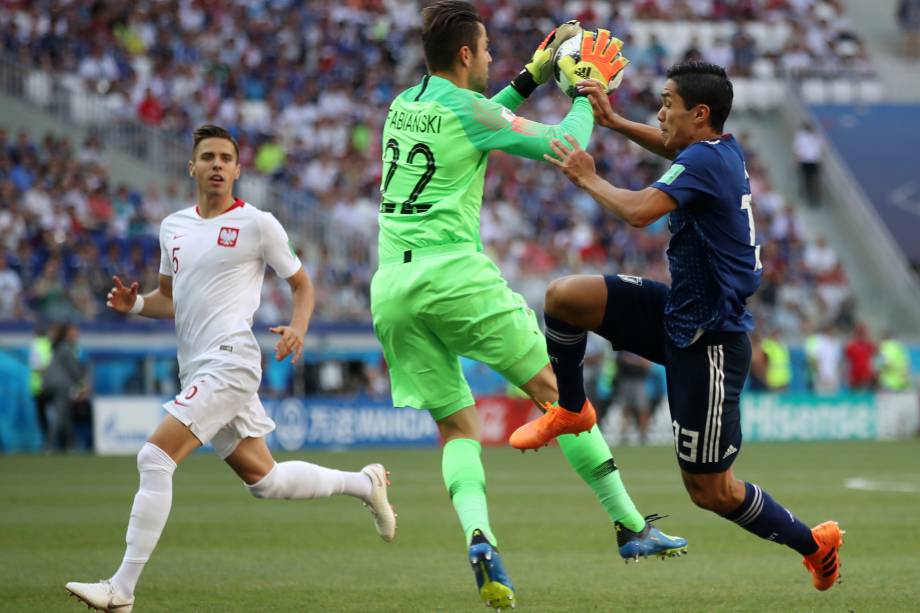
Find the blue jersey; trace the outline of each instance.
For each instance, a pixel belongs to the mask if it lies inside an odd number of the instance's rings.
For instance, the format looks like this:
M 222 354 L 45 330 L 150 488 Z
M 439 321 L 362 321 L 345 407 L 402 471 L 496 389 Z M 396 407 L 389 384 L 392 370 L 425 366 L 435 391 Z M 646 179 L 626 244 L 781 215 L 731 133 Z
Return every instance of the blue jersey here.
M 745 307 L 746 299 L 756 291 L 761 278 L 760 247 L 756 243 L 749 181 L 742 152 L 732 136 L 727 135 L 717 140 L 696 142 L 680 152 L 667 172 L 652 186 L 666 193 L 676 201 L 678 208 L 669 215 L 669 229 L 672 234 L 667 251 L 672 282 L 665 310 L 665 328 L 670 339 L 679 347 L 689 346 L 701 331 L 749 331 L 753 329 L 753 318 Z

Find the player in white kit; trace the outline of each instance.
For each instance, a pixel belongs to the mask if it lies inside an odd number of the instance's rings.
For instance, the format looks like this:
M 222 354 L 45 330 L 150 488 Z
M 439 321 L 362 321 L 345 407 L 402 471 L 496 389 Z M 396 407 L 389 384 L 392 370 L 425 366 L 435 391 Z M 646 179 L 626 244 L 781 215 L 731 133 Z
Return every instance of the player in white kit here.
M 94 583 L 67 582 L 66 590 L 96 610 L 131 613 L 135 587 L 167 521 L 172 499 L 172 476 L 178 464 L 198 447 L 208 442 L 242 479 L 252 495 L 261 498 L 310 499 L 342 494 L 358 497 L 370 508 L 378 534 L 387 542 L 395 537 L 397 519 L 387 499 L 387 473 L 381 464 L 370 464 L 358 472 L 339 471 L 300 461 L 275 462 L 263 438 L 276 427 L 267 415 L 257 394 L 261 376 L 261 350 L 251 329 L 253 315 L 257 308 L 266 264 L 288 281 L 293 293 L 293 314 L 289 324 L 269 329 L 280 336 L 274 355 L 279 362 L 290 355 L 295 363 L 300 357 L 314 303 L 313 284 L 289 244 L 286 232 L 274 216 L 232 196 L 232 187 L 240 172 L 238 144 L 224 128 L 207 124 L 194 132 L 193 158 L 187 170 L 197 183 L 197 205 L 169 215 L 160 226 L 161 261 L 158 290 L 139 296 L 137 281 L 126 287 L 117 276 L 106 305 L 119 312 L 155 318 L 175 318 L 182 392 L 164 405 L 167 414 L 136 457 L 141 482 L 131 512 L 126 535 L 126 552 L 120 567 L 110 579 Z

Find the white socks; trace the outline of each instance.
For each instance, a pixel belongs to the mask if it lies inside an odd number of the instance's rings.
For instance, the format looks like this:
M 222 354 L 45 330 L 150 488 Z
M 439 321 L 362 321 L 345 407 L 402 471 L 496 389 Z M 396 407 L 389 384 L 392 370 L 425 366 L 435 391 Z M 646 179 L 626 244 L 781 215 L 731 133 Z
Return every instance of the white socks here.
M 370 477 L 361 472 L 345 472 L 301 461 L 289 461 L 276 464 L 268 474 L 255 484 L 247 485 L 252 495 L 259 498 L 306 499 L 323 498 L 338 494 L 344 494 L 354 496 L 366 501 L 370 498 L 372 486 Z
M 141 574 L 162 533 L 169 515 L 172 499 L 172 477 L 177 465 L 162 449 L 148 442 L 142 448 L 137 457 L 140 485 L 133 504 L 126 534 L 126 551 L 121 565 L 111 579 L 119 594 L 127 598 L 132 597 Z M 367 502 L 371 497 L 372 485 L 370 477 L 362 472 L 344 472 L 300 461 L 289 461 L 276 464 L 268 474 L 255 484 L 247 485 L 252 495 L 261 498 L 308 499 L 329 497 L 338 494 L 347 494 Z
M 140 485 L 133 504 L 126 534 L 126 551 L 121 565 L 111 579 L 118 592 L 125 597 L 133 596 L 135 588 L 144 567 L 155 547 L 166 523 L 170 511 L 172 498 L 172 476 L 176 469 L 176 463 L 161 449 L 147 441 L 138 454 L 137 463 L 140 476 Z

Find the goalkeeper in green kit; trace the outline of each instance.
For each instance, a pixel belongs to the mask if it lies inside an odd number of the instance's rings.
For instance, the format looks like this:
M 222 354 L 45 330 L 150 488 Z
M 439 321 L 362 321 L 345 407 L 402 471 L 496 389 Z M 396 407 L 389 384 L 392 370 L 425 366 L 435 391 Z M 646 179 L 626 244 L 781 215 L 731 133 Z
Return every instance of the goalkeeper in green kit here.
M 620 554 L 626 558 L 650 555 L 674 555 L 685 550 L 687 540 L 663 534 L 638 512 L 621 481 L 617 467 L 597 426 L 594 407 L 559 407 L 556 383 L 543 336 L 533 314 L 521 296 L 511 291 L 495 265 L 482 251 L 478 225 L 488 153 L 494 149 L 537 160 L 551 152 L 550 140 L 570 134 L 585 148 L 594 125 L 589 99 L 577 96 L 562 123 L 551 127 L 516 116 L 514 111 L 538 85 L 551 79 L 555 49 L 565 40 L 582 32 L 576 22 L 565 23 L 548 35 L 519 76 L 491 99 L 484 97 L 491 59 L 486 31 L 475 9 L 464 1 L 440 0 L 422 10 L 424 54 L 429 72 L 420 83 L 401 93 L 391 104 L 382 135 L 383 160 L 379 222 L 379 267 L 371 283 L 371 307 L 375 332 L 382 345 L 390 374 L 393 404 L 430 411 L 443 440 L 442 476 L 464 531 L 472 566 L 482 599 L 497 610 L 514 606 L 514 588 L 506 572 L 488 518 L 484 472 L 480 457 L 480 426 L 473 397 L 461 370 L 459 355 L 485 363 L 523 390 L 545 411 L 536 433 L 547 442 L 556 437 L 568 461 L 592 489 L 616 526 Z M 584 34 L 581 61 L 559 66 L 570 73 L 572 83 L 591 78 L 606 86 L 629 62 L 618 53 L 622 43 L 602 29 L 596 35 Z

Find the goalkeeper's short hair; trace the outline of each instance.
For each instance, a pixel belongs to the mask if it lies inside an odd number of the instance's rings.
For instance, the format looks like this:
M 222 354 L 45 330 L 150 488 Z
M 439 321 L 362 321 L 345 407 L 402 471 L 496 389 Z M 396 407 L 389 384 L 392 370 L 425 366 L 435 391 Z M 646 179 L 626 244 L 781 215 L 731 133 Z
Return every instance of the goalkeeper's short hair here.
M 464 45 L 475 51 L 479 35 L 479 25 L 482 21 L 476 8 L 467 2 L 460 0 L 438 0 L 425 7 L 422 11 L 422 35 L 425 58 L 429 72 L 451 69 L 458 53 Z

